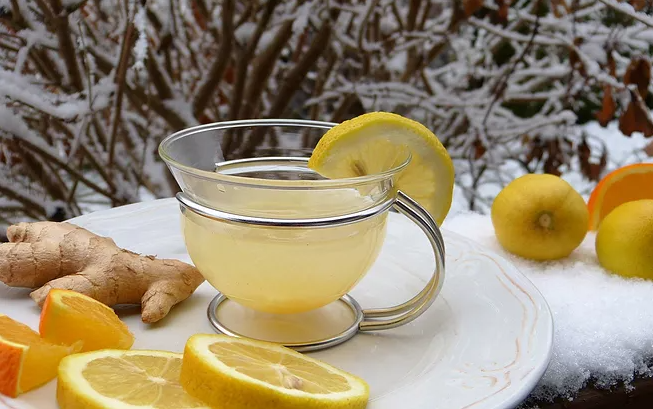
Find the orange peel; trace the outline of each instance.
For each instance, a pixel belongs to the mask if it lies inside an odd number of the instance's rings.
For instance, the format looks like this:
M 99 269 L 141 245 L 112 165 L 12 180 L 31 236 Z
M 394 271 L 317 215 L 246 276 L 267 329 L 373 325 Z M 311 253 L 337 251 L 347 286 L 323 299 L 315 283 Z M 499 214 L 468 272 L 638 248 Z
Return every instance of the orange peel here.
M 14 398 L 21 394 L 37 388 L 50 381 L 56 377 L 58 365 L 63 358 L 78 351 L 80 347 L 79 343 L 69 346 L 57 345 L 42 339 L 38 333 L 24 324 L 14 320 L 6 315 L 0 314 L 0 393 L 7 396 Z
M 597 230 L 601 222 L 609 213 L 620 205 L 632 201 L 647 199 L 653 199 L 653 163 L 640 163 L 622 167 L 611 172 L 604 177 L 597 185 L 592 192 L 588 202 L 588 207 L 590 215 L 589 224 L 589 230 L 593 231 Z
M 57 344 L 71 345 L 80 341 L 84 344 L 81 353 L 102 349 L 130 349 L 134 342 L 134 337 L 127 326 L 118 318 L 113 309 L 86 295 L 70 290 L 52 289 L 48 294 L 43 307 L 39 327 L 39 332 L 44 339 Z

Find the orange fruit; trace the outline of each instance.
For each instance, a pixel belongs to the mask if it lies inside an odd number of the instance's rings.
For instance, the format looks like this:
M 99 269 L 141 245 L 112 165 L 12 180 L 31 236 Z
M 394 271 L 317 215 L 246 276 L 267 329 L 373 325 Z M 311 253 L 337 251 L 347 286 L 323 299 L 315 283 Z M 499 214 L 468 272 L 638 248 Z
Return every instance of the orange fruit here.
M 39 329 L 41 336 L 52 343 L 69 345 L 82 341 L 82 352 L 94 351 L 101 349 L 130 349 L 135 339 L 126 325 L 122 322 L 111 308 L 85 295 L 70 290 L 52 289 L 48 294 L 41 313 Z
M 57 374 L 57 369 L 61 359 L 79 350 L 80 345 L 66 346 L 56 345 L 42 339 L 39 334 L 27 326 L 4 315 L 0 314 L 0 393 L 13 398 L 38 387 L 55 378 Z
M 597 185 L 591 194 L 588 204 L 590 215 L 589 230 L 597 230 L 602 220 L 613 210 L 620 205 L 627 202 L 646 199 L 653 199 L 653 163 L 641 163 L 622 167 L 613 171 L 604 177 Z

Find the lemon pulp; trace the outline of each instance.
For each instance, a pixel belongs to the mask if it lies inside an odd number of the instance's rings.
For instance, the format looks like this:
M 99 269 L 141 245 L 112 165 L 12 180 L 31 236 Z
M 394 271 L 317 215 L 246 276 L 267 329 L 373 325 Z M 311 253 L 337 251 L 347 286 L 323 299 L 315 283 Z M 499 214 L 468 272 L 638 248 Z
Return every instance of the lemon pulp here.
M 216 407 L 228 407 L 232 409 L 248 408 L 285 409 L 332 409 L 341 408 L 354 409 L 365 408 L 369 397 L 369 387 L 362 379 L 315 359 L 275 344 L 245 339 L 238 339 L 220 335 L 196 335 L 190 338 L 186 346 L 181 374 L 181 382 L 188 393 Z
M 372 112 L 344 122 L 330 129 L 320 140 L 314 150 L 309 161 L 309 167 L 326 177 L 333 179 L 379 174 L 399 166 L 410 152 L 410 164 L 395 177 L 395 186 L 423 206 L 432 216 L 438 224 L 442 224 L 450 209 L 453 195 L 454 171 L 453 163 L 447 151 L 439 140 L 430 130 L 420 123 L 393 113 L 381 112 Z
M 187 394 L 179 383 L 182 355 L 163 351 L 135 351 L 102 350 L 69 356 L 60 364 L 57 397 L 59 405 L 62 409 L 86 408 L 91 409 L 107 408 L 118 409 L 139 407 L 146 409 L 208 408 L 205 404 Z

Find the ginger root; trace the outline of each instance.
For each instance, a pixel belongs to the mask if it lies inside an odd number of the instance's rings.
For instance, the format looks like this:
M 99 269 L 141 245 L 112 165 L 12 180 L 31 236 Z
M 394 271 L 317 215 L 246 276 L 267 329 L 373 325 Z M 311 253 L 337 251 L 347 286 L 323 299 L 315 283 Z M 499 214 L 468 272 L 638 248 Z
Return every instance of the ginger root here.
M 181 261 L 143 256 L 118 247 L 112 239 L 99 236 L 73 224 L 50 222 L 12 224 L 6 233 L 10 243 L 0 244 L 0 281 L 11 287 L 38 288 L 29 295 L 41 307 L 50 289 L 56 288 L 72 290 L 86 295 L 109 306 L 121 304 L 141 304 L 142 322 L 153 323 L 165 317 L 172 307 L 189 297 L 204 280 L 196 268 Z

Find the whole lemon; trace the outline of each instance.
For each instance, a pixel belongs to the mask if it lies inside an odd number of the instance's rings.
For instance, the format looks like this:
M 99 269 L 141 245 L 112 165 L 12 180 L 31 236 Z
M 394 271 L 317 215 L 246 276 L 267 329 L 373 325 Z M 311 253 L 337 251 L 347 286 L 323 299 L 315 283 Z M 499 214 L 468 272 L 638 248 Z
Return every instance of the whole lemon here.
M 628 202 L 620 205 L 614 209 L 601 221 L 596 238 L 595 247 L 600 264 L 606 269 L 612 272 L 623 276 L 653 279 L 653 200 L 648 199 Z
M 512 181 L 496 196 L 491 209 L 491 217 L 497 239 L 506 250 L 516 255 L 533 260 L 553 260 L 566 257 L 580 245 L 587 233 L 589 214 L 585 201 L 573 188 L 570 184 L 557 176 L 546 174 L 527 174 Z

